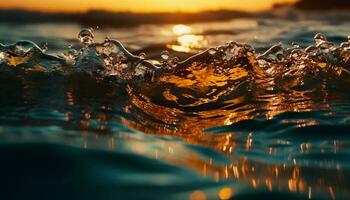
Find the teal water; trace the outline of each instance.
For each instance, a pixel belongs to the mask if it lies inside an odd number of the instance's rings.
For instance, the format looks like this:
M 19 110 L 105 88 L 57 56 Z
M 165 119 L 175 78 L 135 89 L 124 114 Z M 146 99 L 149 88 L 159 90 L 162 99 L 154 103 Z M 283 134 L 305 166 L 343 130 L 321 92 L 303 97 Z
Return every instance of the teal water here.
M 5 199 L 234 199 L 350 199 L 348 176 L 350 171 L 349 154 L 350 107 L 349 84 L 350 69 L 349 26 L 347 22 L 335 24 L 330 21 L 301 21 L 297 23 L 290 21 L 265 19 L 257 20 L 239 19 L 234 21 L 186 25 L 143 25 L 138 27 L 109 29 L 84 29 L 74 24 L 0 25 L 0 152 L 1 196 Z M 274 45 L 281 42 L 285 45 Z

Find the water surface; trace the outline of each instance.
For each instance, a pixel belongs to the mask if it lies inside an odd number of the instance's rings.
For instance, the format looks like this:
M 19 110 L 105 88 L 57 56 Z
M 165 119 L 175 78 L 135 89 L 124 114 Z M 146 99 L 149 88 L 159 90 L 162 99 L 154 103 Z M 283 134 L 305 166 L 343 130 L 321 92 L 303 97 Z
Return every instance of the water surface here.
M 108 29 L 83 29 L 77 24 L 48 24 L 26 25 L 0 24 L 0 152 L 2 160 L 0 167 L 2 195 L 9 199 L 184 199 L 350 199 L 348 178 L 350 174 L 349 151 L 350 109 L 349 78 L 350 74 L 349 23 L 345 22 L 334 25 L 332 21 L 316 21 L 306 20 L 296 23 L 291 21 L 272 19 L 238 19 L 232 21 L 185 25 L 143 25 L 135 27 Z M 278 45 L 270 47 L 280 42 L 285 46 Z M 80 32 L 79 41 L 76 36 Z

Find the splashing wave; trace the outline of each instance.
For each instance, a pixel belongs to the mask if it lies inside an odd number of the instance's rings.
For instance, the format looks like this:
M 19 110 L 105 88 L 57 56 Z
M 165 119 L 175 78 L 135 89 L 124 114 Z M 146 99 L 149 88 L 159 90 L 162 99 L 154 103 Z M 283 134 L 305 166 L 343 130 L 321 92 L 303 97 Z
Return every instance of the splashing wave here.
M 119 41 L 107 38 L 103 43 L 94 42 L 94 34 L 92 29 L 84 29 L 77 35 L 84 47 L 80 50 L 73 49 L 53 55 L 46 53 L 46 49 L 42 48 L 30 41 L 20 41 L 11 45 L 0 44 L 0 76 L 1 96 L 0 103 L 5 106 L 1 111 L 0 120 L 5 131 L 9 130 L 8 125 L 15 124 L 9 133 L 16 132 L 38 132 L 35 126 L 45 126 L 40 131 L 60 134 L 83 130 L 105 134 L 125 131 L 121 124 L 148 133 L 163 135 L 181 136 L 186 142 L 180 143 L 164 138 L 154 140 L 138 139 L 134 132 L 130 131 L 126 134 L 136 151 L 148 156 L 156 152 L 156 157 L 177 165 L 184 165 L 211 176 L 225 180 L 229 177 L 256 188 L 266 185 L 270 191 L 274 188 L 284 188 L 291 192 L 299 190 L 310 195 L 311 191 L 327 191 L 348 197 L 347 186 L 350 184 L 341 178 L 349 174 L 349 163 L 345 157 L 349 155 L 348 146 L 349 103 L 350 38 L 339 46 L 334 46 L 322 33 L 315 36 L 315 44 L 304 49 L 295 43 L 289 48 L 285 48 L 279 43 L 263 53 L 259 53 L 251 46 L 234 42 L 206 50 L 183 61 L 173 57 L 166 51 L 162 52 L 159 60 L 147 60 L 145 54 L 134 55 L 127 51 Z M 129 150 L 129 146 L 122 144 L 128 140 L 120 138 L 118 145 Z M 316 169 L 320 177 L 316 179 L 311 171 Z M 211 146 L 210 151 L 194 145 Z M 113 146 L 116 141 L 111 137 L 108 147 Z M 216 150 L 228 156 L 221 160 L 222 156 Z M 175 150 L 167 146 L 163 143 L 170 143 Z M 140 172 L 143 172 L 145 164 L 141 164 Z M 227 160 L 233 161 L 230 165 L 226 165 Z M 139 163 L 141 158 L 137 157 L 135 163 Z M 30 128 L 23 126 L 30 122 Z M 83 142 L 84 149 L 89 143 Z M 270 177 L 278 177 L 275 182 Z M 25 128 L 16 128 L 18 124 Z M 192 155 L 199 155 L 206 158 L 197 157 Z
M 279 43 L 260 55 L 250 45 L 231 42 L 224 45 L 206 50 L 183 61 L 171 57 L 167 51 L 161 53 L 161 60 L 146 60 L 143 53 L 136 56 L 127 51 L 119 41 L 107 38 L 103 43 L 94 42 L 93 29 L 84 29 L 79 33 L 78 38 L 84 46 L 80 51 L 74 49 L 54 55 L 48 54 L 35 43 L 28 41 L 20 41 L 11 45 L 0 45 L 0 72 L 5 73 L 26 75 L 35 73 L 50 74 L 61 74 L 68 76 L 79 74 L 78 76 L 86 75 L 95 81 L 119 84 L 124 84 L 134 106 L 139 107 L 147 114 L 156 117 L 156 113 L 147 113 L 150 107 L 153 110 L 164 109 L 171 113 L 175 113 L 176 118 L 159 116 L 157 120 L 178 125 L 178 115 L 190 112 L 208 119 L 214 115 L 210 112 L 215 109 L 233 106 L 232 102 L 237 103 L 241 102 L 242 94 L 258 94 L 259 97 L 264 98 L 268 95 L 285 94 L 295 91 L 307 91 L 333 84 L 349 84 L 350 68 L 350 38 L 338 47 L 331 43 L 323 34 L 317 34 L 314 39 L 315 44 L 304 49 L 294 42 L 292 48 L 285 48 Z

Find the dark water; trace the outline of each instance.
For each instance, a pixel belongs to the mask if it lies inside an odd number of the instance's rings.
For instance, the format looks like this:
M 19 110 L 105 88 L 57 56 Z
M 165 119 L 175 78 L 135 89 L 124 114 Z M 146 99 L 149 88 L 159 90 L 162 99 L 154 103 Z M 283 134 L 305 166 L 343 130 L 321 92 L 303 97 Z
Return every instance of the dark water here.
M 262 20 L 236 20 L 229 22 L 211 23 L 209 27 L 199 23 L 190 26 L 139 26 L 131 30 L 123 29 L 97 30 L 83 29 L 79 35 L 80 43 L 75 37 L 81 28 L 73 24 L 59 25 L 50 24 L 14 26 L 7 24 L 0 25 L 0 89 L 0 152 L 1 196 L 5 199 L 250 199 L 349 199 L 350 151 L 350 60 L 349 23 L 335 24 L 324 21 L 303 21 L 299 22 Z M 121 40 L 131 54 L 117 41 L 108 38 L 103 42 L 99 43 L 106 34 Z M 289 44 L 295 40 L 298 44 L 268 47 L 280 41 Z

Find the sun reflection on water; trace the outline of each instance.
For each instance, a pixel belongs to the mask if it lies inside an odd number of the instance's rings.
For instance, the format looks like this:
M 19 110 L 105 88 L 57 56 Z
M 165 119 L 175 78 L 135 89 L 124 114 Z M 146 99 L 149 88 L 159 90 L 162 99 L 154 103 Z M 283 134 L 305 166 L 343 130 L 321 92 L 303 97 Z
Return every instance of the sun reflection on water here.
M 190 34 L 192 32 L 192 28 L 190 26 L 179 24 L 180 25 L 175 25 L 173 28 L 173 33 L 177 34 L 175 35 L 179 35 Z
M 175 25 L 172 29 L 173 34 L 177 36 L 176 42 L 175 44 L 171 44 L 167 45 L 167 47 L 175 51 L 188 53 L 192 51 L 193 50 L 199 49 L 203 47 L 207 44 L 207 42 L 204 37 L 205 36 L 199 35 L 194 33 L 192 27 L 186 25 L 178 24 L 180 25 Z
M 265 152 L 264 156 L 279 156 L 283 150 L 282 146 L 286 146 L 287 151 L 293 148 L 293 153 L 305 156 L 315 153 L 330 154 L 335 155 L 344 148 L 341 141 L 323 141 L 323 148 L 311 143 L 304 142 L 295 147 L 290 147 L 293 143 L 286 140 L 274 140 L 276 146 L 267 147 L 259 144 L 259 133 L 253 131 L 243 136 L 238 132 L 231 131 L 227 133 L 207 134 L 201 132 L 206 128 L 214 126 L 231 124 L 231 126 L 237 126 L 236 122 L 253 118 L 251 111 L 255 109 L 264 110 L 272 121 L 278 114 L 296 110 L 300 112 L 311 109 L 317 105 L 304 94 L 293 95 L 297 102 L 286 101 L 289 96 L 279 95 L 264 96 L 258 93 L 256 98 L 265 101 L 245 110 L 237 110 L 228 108 L 209 111 L 196 112 L 199 118 L 193 117 L 182 120 L 174 116 L 184 116 L 184 112 L 178 109 L 157 105 L 144 95 L 142 99 L 134 95 L 138 92 L 131 92 L 134 96 L 130 96 L 131 100 L 125 107 L 125 112 L 132 114 L 137 118 L 138 123 L 126 118 L 120 121 L 124 124 L 146 133 L 157 134 L 163 136 L 169 135 L 182 137 L 184 143 L 173 140 L 155 140 L 158 142 L 143 140 L 141 136 L 119 132 L 115 134 L 106 134 L 113 123 L 114 116 L 110 114 L 114 104 L 105 103 L 98 106 L 102 109 L 94 112 L 88 109 L 82 109 L 79 116 L 75 113 L 67 113 L 69 122 L 79 119 L 82 132 L 81 139 L 81 146 L 85 149 L 93 149 L 103 145 L 111 150 L 119 148 L 189 169 L 194 170 L 205 177 L 209 177 L 218 182 L 228 182 L 233 183 L 237 182 L 252 190 L 285 191 L 304 194 L 311 198 L 320 193 L 326 193 L 330 198 L 335 199 L 346 189 L 347 183 L 346 176 L 348 172 L 336 161 L 321 160 L 314 163 L 308 163 L 307 159 L 295 158 L 289 153 L 277 163 L 272 163 L 255 160 L 245 156 L 239 156 L 239 152 L 253 153 Z M 197 71 L 200 74 L 192 73 L 191 82 L 186 87 L 196 87 L 201 88 L 217 86 L 221 86 L 218 81 L 220 77 L 212 78 L 207 82 L 207 77 Z M 240 188 L 232 184 L 216 190 L 216 196 L 220 199 L 228 199 L 240 195 Z M 82 91 L 70 89 L 64 95 L 67 105 L 72 107 L 83 104 Z M 317 125 L 317 121 L 289 119 L 279 121 L 283 125 L 294 124 L 295 127 L 305 127 Z M 154 119 L 159 118 L 168 124 L 161 126 L 154 121 L 147 120 L 138 112 L 133 112 L 136 106 L 152 115 Z M 211 199 L 211 192 L 198 190 L 188 193 L 190 199 Z M 151 91 L 165 93 L 173 102 L 177 102 L 176 96 L 169 90 L 162 91 L 156 90 L 153 86 L 152 91 L 145 84 L 142 90 L 150 96 Z M 208 155 L 188 147 L 190 145 L 206 146 L 219 154 Z M 242 104 L 246 97 L 240 97 L 228 101 L 232 104 Z M 223 163 L 215 156 L 219 155 L 227 156 L 228 162 Z M 317 167 L 320 172 L 316 175 L 309 175 L 310 171 Z M 307 104 L 300 104 L 300 99 L 306 100 Z M 178 125 L 177 129 L 172 129 L 170 125 Z M 99 133 L 95 135 L 87 133 L 92 131 Z M 184 86 L 183 80 L 173 83 L 180 83 Z M 218 113 L 223 116 L 213 118 Z M 203 74 L 216 74 L 207 71 Z M 149 129 L 145 127 L 155 127 L 155 129 Z M 107 96 L 112 94 L 102 93 Z M 230 79 L 236 80 L 235 76 Z

